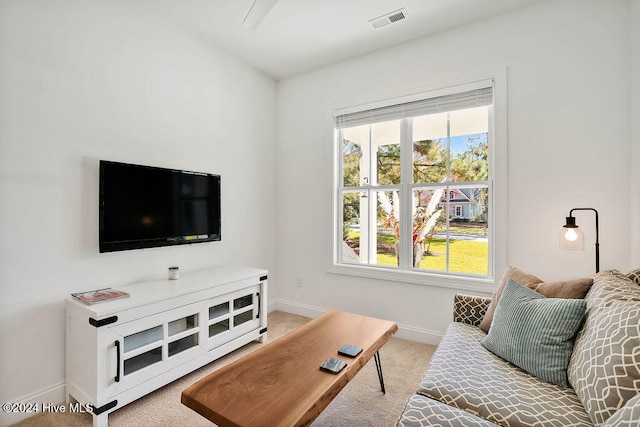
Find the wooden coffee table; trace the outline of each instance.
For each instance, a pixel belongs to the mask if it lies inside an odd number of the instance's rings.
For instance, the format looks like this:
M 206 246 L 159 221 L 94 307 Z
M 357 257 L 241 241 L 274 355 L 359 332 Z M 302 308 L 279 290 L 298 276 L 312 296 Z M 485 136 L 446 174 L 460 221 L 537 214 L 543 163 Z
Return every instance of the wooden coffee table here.
M 384 386 L 378 351 L 398 329 L 395 322 L 344 312 L 332 310 L 312 320 L 296 330 L 225 366 L 185 389 L 181 398 L 182 403 L 221 427 L 232 426 L 309 426 L 341 390 L 371 358 L 375 358 L 382 390 Z M 329 373 L 319 369 L 320 364 L 331 356 L 347 362 L 347 367 L 337 374 Z M 355 359 L 338 355 L 337 350 L 345 344 L 354 344 L 364 349 Z

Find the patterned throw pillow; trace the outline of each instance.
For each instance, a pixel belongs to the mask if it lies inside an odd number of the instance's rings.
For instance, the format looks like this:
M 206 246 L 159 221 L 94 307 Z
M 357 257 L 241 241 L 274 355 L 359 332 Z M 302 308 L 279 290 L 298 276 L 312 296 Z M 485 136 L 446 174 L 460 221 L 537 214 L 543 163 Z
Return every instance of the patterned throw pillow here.
M 625 276 L 615 271 L 605 271 L 594 276 L 594 285 L 585 299 L 587 303 L 587 317 L 584 327 L 576 339 L 574 350 L 568 369 L 570 383 L 583 404 L 594 425 L 600 426 L 628 401 L 640 392 L 640 324 L 640 287 Z
M 509 278 L 496 308 L 492 325 L 487 336 L 480 343 L 490 351 L 535 376 L 559 386 L 568 387 L 567 368 L 573 348 L 573 339 L 584 319 L 586 303 L 583 299 L 570 299 L 548 298 Z
M 483 331 L 488 332 L 490 328 L 494 314 L 495 309 L 508 280 L 511 279 L 549 298 L 579 299 L 585 297 L 593 282 L 591 278 L 582 278 L 545 282 L 534 275 L 526 273 L 514 267 L 508 267 L 505 271 L 500 284 L 493 295 L 483 319 L 478 326 Z
M 638 285 L 640 285 L 640 268 L 635 270 L 634 270 L 626 274 L 627 278 L 628 278 L 634 282 Z
M 604 427 L 637 427 L 640 423 L 640 393 L 635 396 L 635 397 L 628 401 L 626 405 L 620 409 L 610 418 L 607 421 L 604 425 Z

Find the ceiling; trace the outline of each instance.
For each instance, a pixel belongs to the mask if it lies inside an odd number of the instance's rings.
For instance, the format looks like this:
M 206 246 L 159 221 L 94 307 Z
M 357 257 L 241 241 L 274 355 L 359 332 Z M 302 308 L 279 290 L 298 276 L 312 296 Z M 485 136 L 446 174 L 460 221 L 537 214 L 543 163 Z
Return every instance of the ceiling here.
M 169 19 L 187 27 L 207 40 L 274 78 L 279 79 L 426 36 L 451 28 L 484 19 L 540 0 L 179 0 L 159 0 L 152 3 L 155 11 Z M 402 8 L 406 9 L 406 19 L 375 29 L 369 21 Z

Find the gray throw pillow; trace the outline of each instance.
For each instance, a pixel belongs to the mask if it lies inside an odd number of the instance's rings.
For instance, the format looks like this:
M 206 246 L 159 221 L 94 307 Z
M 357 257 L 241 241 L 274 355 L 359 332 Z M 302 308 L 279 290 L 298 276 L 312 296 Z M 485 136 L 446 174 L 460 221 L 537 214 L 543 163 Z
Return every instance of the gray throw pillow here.
M 573 340 L 585 317 L 586 302 L 582 299 L 547 298 L 529 288 L 509 279 L 497 304 L 492 324 L 488 334 L 481 342 L 485 348 L 529 373 L 548 382 L 564 387 L 569 387 L 567 369 L 573 347 Z

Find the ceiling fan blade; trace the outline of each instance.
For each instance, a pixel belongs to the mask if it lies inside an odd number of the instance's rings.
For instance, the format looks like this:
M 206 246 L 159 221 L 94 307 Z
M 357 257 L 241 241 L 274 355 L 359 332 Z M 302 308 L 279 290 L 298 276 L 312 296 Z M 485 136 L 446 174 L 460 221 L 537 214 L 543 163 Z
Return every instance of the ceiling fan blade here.
M 255 29 L 262 21 L 277 2 L 279 0 L 254 0 L 252 5 L 244 19 L 242 25 L 251 28 Z

